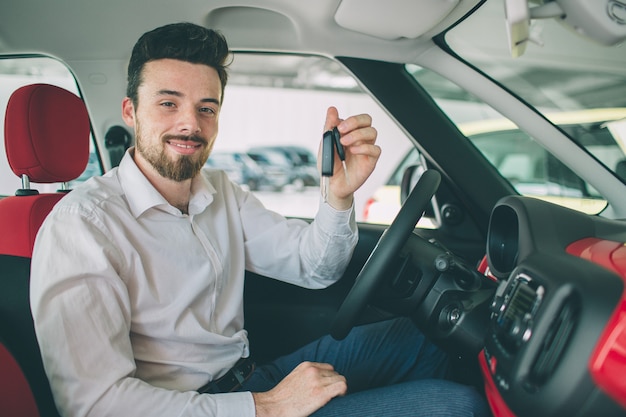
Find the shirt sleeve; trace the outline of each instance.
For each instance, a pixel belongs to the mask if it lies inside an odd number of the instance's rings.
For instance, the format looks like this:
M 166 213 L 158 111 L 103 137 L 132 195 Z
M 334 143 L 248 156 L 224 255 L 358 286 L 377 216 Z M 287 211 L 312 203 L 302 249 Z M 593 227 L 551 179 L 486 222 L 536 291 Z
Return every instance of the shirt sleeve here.
M 240 210 L 245 233 L 246 268 L 253 272 L 304 287 L 313 289 L 324 288 L 338 280 L 346 269 L 358 240 L 358 233 L 354 216 L 354 207 L 344 211 L 337 211 L 325 202 L 320 201 L 318 213 L 313 221 L 309 222 L 299 219 L 286 219 L 282 216 L 265 209 L 253 195 L 249 194 Z
M 96 218 L 86 219 L 85 214 L 67 210 L 53 212 L 40 230 L 33 255 L 31 281 L 31 301 L 33 316 L 44 364 L 59 411 L 64 416 L 122 416 L 127 415 L 150 416 L 255 416 L 254 402 L 251 393 L 240 393 L 209 395 L 192 391 L 182 392 L 155 387 L 135 377 L 136 366 L 129 336 L 131 317 L 129 296 L 125 286 L 117 273 L 121 257 Z

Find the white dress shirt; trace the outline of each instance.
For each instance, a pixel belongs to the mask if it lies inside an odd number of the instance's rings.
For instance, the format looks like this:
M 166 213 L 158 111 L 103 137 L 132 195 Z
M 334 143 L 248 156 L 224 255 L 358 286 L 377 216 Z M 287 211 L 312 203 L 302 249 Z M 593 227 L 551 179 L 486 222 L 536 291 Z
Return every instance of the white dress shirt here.
M 45 366 L 58 407 L 63 416 L 229 416 L 242 417 L 256 415 L 251 393 L 198 394 L 195 389 L 222 375 L 240 358 L 250 354 L 243 314 L 244 271 L 248 270 L 308 288 L 323 288 L 335 282 L 345 270 L 357 240 L 353 209 L 339 213 L 323 202 L 313 223 L 283 217 L 264 208 L 257 198 L 229 181 L 223 172 L 206 170 L 192 181 L 192 194 L 187 215 L 170 205 L 145 178 L 127 152 L 119 167 L 100 177 L 93 178 L 64 197 L 47 218 L 38 235 L 33 255 L 31 285 L 31 300 L 35 326 Z

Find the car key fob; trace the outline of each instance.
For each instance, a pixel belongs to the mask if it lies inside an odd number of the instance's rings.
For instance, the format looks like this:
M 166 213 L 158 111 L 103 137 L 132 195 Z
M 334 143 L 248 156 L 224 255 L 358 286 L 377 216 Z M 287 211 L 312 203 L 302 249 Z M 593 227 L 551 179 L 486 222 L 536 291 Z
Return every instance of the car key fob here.
M 325 177 L 329 177 L 333 175 L 334 171 L 334 155 L 335 143 L 334 134 L 332 130 L 328 130 L 323 134 L 322 147 L 321 171 L 321 175 Z
M 341 136 L 339 131 L 338 131 L 337 127 L 336 127 L 332 129 L 332 135 L 334 143 L 336 147 L 337 153 L 339 157 L 342 162 L 345 161 L 345 151 L 343 146 L 340 141 Z

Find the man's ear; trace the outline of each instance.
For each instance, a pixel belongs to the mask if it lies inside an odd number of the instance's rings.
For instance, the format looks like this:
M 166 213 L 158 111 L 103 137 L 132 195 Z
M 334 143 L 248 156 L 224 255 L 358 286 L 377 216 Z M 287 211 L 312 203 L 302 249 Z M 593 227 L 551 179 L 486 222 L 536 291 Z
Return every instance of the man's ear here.
M 132 101 L 129 97 L 125 97 L 122 102 L 122 117 L 125 123 L 130 127 L 135 128 L 135 111 L 134 106 Z

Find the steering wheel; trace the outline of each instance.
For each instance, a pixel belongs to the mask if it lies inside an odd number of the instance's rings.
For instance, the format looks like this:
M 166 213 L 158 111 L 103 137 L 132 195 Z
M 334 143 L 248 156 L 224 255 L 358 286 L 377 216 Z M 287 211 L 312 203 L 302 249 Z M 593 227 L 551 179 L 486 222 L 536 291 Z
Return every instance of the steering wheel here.
M 330 335 L 337 340 L 344 339 L 355 324 L 358 317 L 371 299 L 375 291 L 384 280 L 386 276 L 385 272 L 390 266 L 414 230 L 417 223 L 422 216 L 428 204 L 438 189 L 442 177 L 436 170 L 425 170 L 421 176 L 392 223 L 380 238 L 365 264 L 359 273 L 353 286 L 340 307 L 331 326 Z

